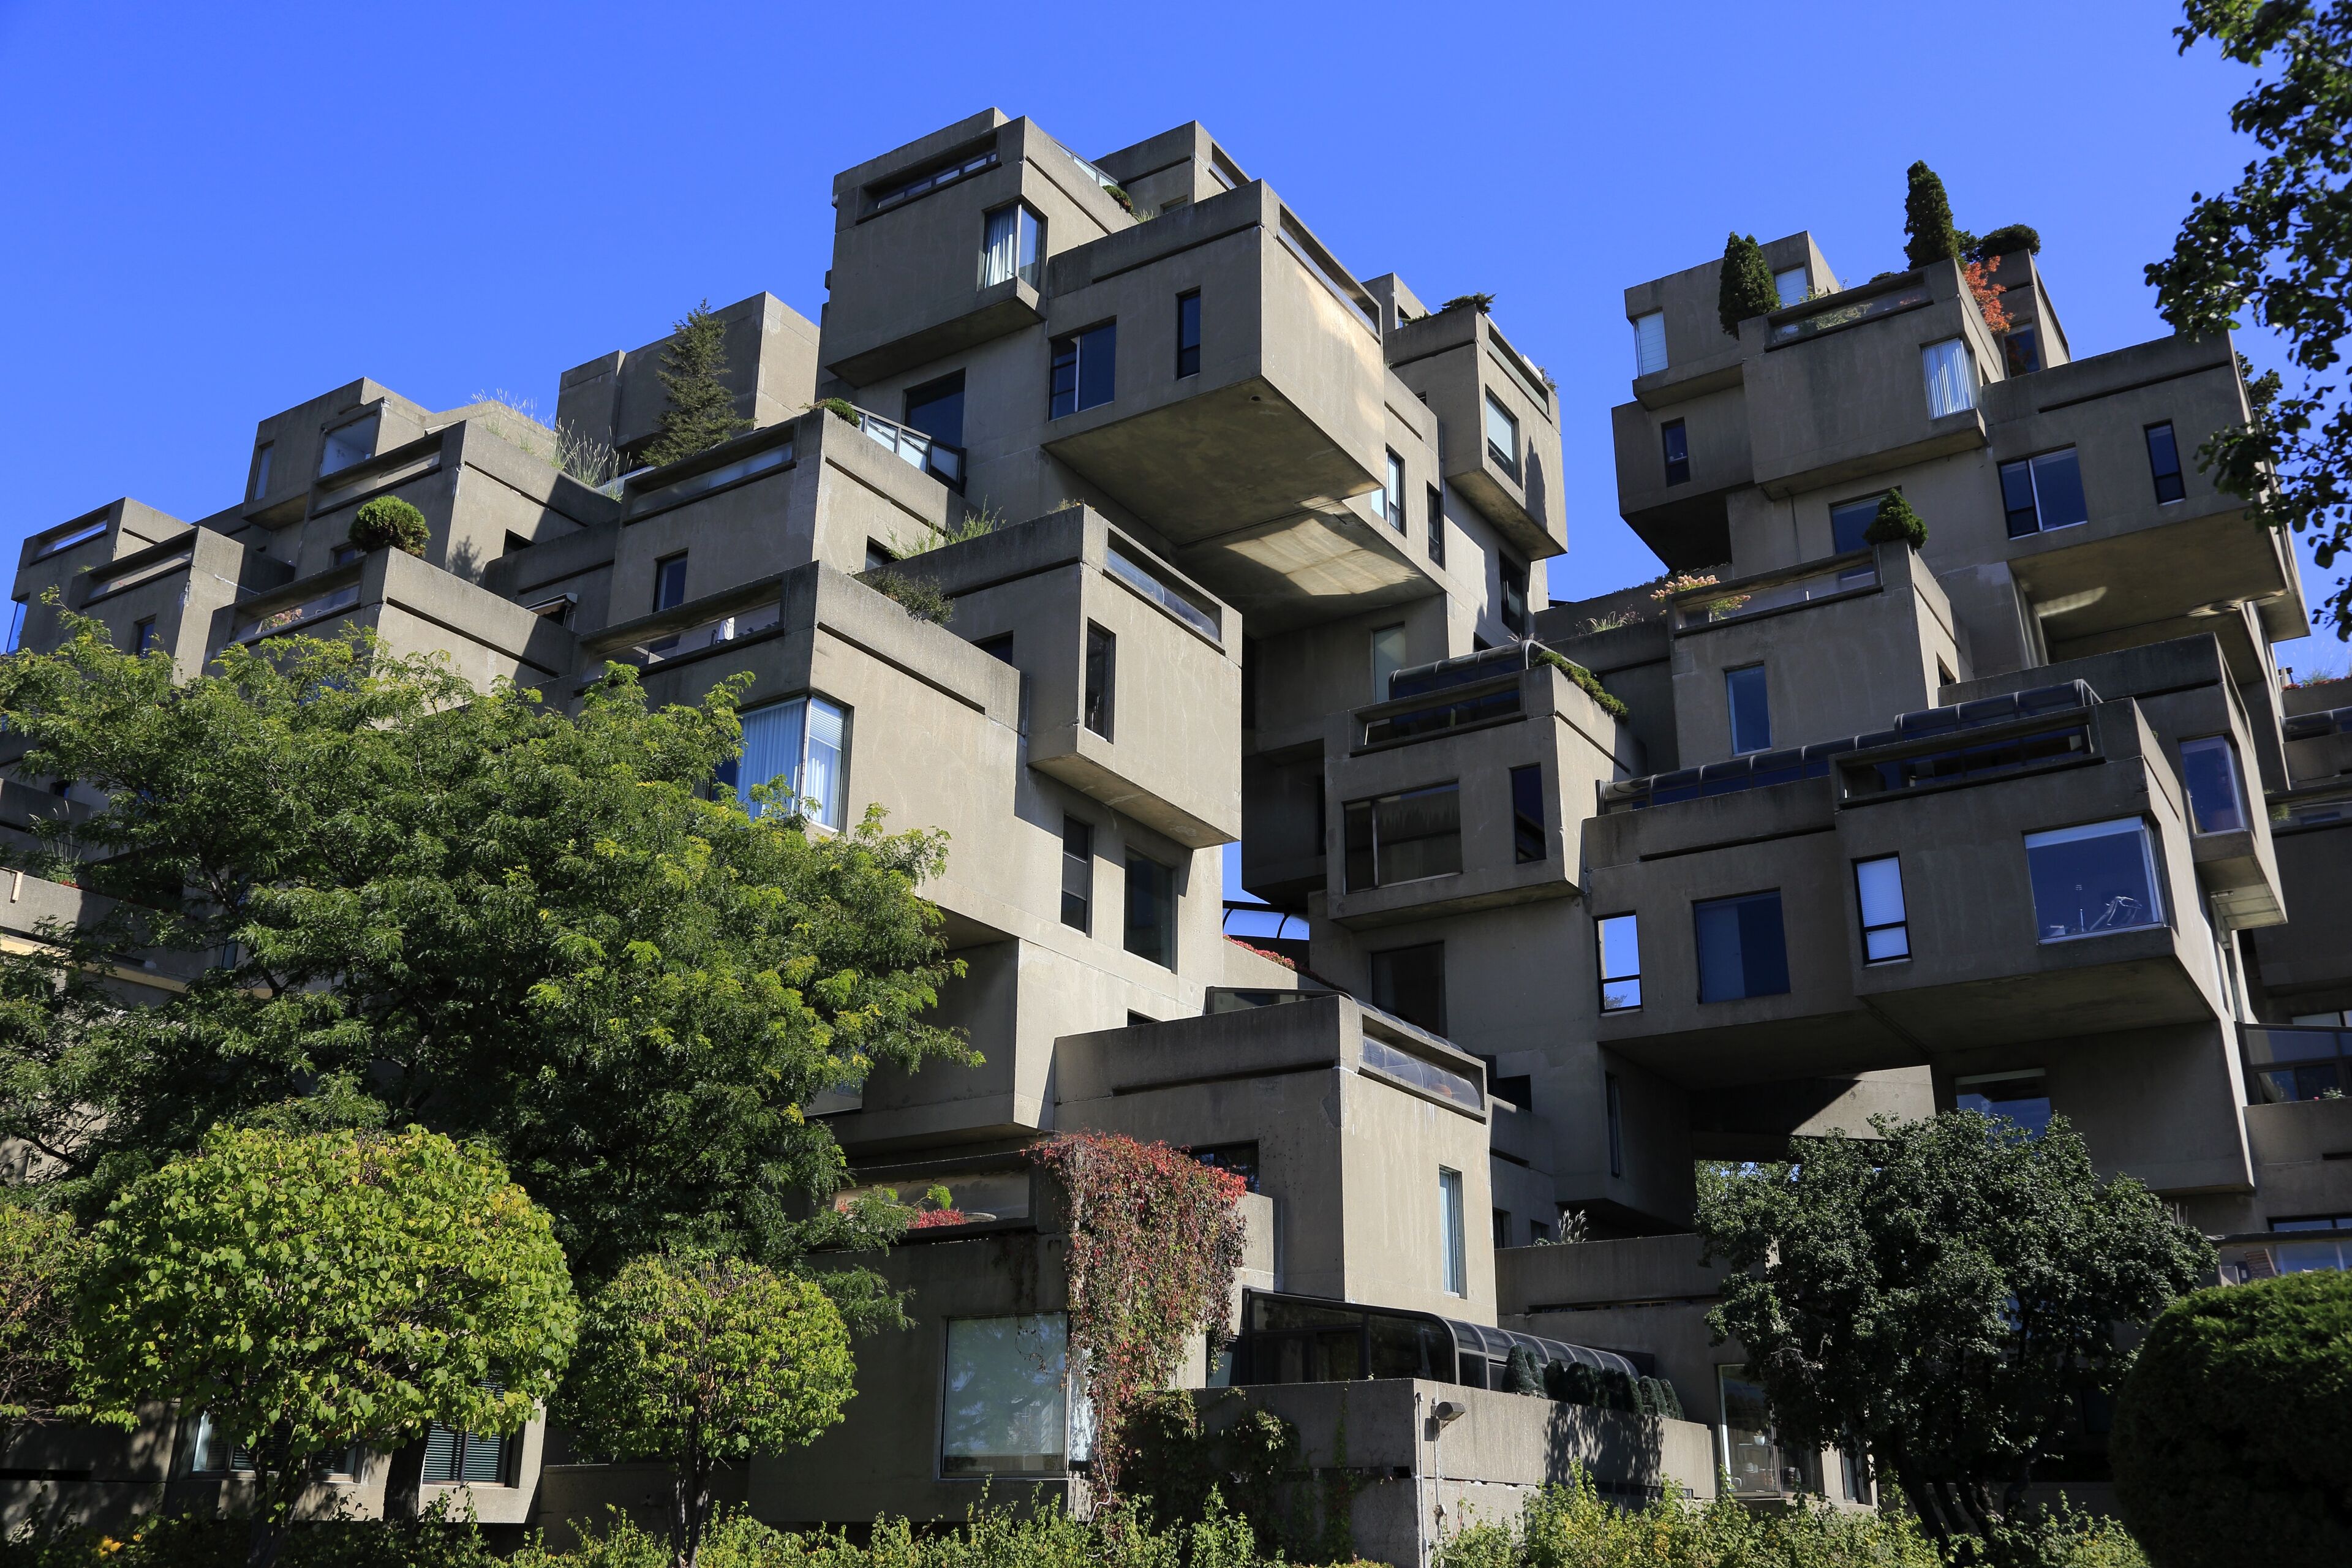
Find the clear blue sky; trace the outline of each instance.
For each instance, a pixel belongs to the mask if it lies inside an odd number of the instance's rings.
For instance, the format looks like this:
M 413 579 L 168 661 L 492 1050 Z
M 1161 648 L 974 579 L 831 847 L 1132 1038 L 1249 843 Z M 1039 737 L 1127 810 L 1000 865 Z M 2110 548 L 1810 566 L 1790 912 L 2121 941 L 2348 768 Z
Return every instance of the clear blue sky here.
M 1622 288 L 1717 256 L 1730 226 L 1767 238 L 1811 227 L 1840 276 L 1856 280 L 1899 263 L 1905 167 L 1924 157 L 1944 176 L 1962 227 L 2032 223 L 2044 237 L 2042 262 L 2078 357 L 2160 333 L 2141 268 L 2166 252 L 2192 192 L 2225 186 L 2251 154 L 2225 116 L 2252 77 L 2205 49 L 2178 57 L 2168 6 L 2074 0 L 2016 18 L 1946 5 L 1339 5 L 1193 4 L 1149 7 L 812 5 L 210 6 L 0 1 L 0 426 L 14 455 L 0 511 L 9 542 L 126 493 L 189 519 L 236 499 L 256 419 L 365 374 L 432 407 L 503 387 L 551 408 L 562 368 L 656 335 L 698 298 L 722 303 L 766 289 L 814 319 L 823 304 L 834 172 L 990 104 L 1035 118 L 1081 153 L 1102 153 L 1192 118 L 1206 124 L 1252 174 L 1270 180 L 1359 276 L 1399 270 L 1424 299 L 1491 291 L 1507 331 L 1560 383 L 1570 553 L 1549 565 L 1554 596 L 1579 597 L 1654 574 L 1658 566 L 1615 517 L 1606 418 L 1632 372 Z M 2286 664 L 2343 668 L 2333 640 L 2282 647 Z M 2277 355 L 2252 332 L 2241 341 L 2259 365 Z

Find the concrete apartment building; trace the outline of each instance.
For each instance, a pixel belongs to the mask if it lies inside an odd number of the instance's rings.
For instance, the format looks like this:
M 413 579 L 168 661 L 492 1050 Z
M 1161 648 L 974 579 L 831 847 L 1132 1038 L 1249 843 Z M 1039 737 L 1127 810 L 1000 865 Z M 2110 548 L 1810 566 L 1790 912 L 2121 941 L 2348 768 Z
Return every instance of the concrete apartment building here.
M 750 672 L 743 782 L 787 776 L 823 832 L 874 806 L 953 836 L 935 899 L 967 974 L 941 1001 L 984 1062 L 872 1079 L 817 1103 L 865 1185 L 950 1186 L 968 1223 L 919 1232 L 882 1264 L 914 1296 L 915 1329 L 863 1342 L 849 1420 L 809 1447 L 730 1479 L 754 1511 L 781 1524 L 960 1515 L 976 1497 L 1084 1503 L 1085 1408 L 1066 1376 L 1056 1215 L 1022 1152 L 1051 1131 L 1110 1130 L 1182 1143 L 1251 1182 L 1237 1344 L 1185 1374 L 1296 1420 L 1317 1464 L 1348 1464 L 1359 1549 L 1400 1563 L 1583 1459 L 1614 1496 L 1816 1493 L 1860 1505 L 1871 1486 L 1852 1455 L 1782 1452 L 1734 1345 L 1709 1344 L 1703 1316 L 1719 1281 L 1690 1235 L 1694 1160 L 1774 1157 L 1792 1136 L 1964 1104 L 2075 1122 L 2103 1168 L 2139 1175 L 2222 1244 L 2231 1277 L 2340 1263 L 2352 1237 L 2352 1101 L 2342 1100 L 2352 978 L 2340 908 L 2352 857 L 2352 688 L 2285 686 L 2271 647 L 2307 629 L 2292 555 L 2194 470 L 2197 445 L 2245 411 L 2231 345 L 2169 338 L 2077 362 L 2031 255 L 2001 258 L 2014 326 L 1995 335 L 1949 261 L 1843 289 L 1806 234 L 1768 246 L 1788 306 L 1722 332 L 1712 262 L 1625 291 L 1639 373 L 1612 421 L 1622 513 L 1671 571 L 1705 581 L 1544 606 L 1531 568 L 1566 548 L 1559 402 L 1547 375 L 1482 310 L 1429 308 L 1395 274 L 1361 280 L 1197 123 L 1088 162 L 1031 121 L 986 111 L 842 173 L 822 321 L 761 294 L 721 311 L 742 437 L 598 488 L 558 469 L 554 432 L 499 404 L 434 412 L 362 379 L 259 423 L 244 500 L 190 524 L 124 499 L 28 540 L 16 580 L 24 647 L 53 646 L 61 602 L 194 675 L 226 642 L 352 626 L 572 703 L 610 660 L 635 663 L 656 702 Z M 652 1477 L 574 1461 L 562 1432 L 449 1434 L 349 1457 L 319 1497 L 393 1510 L 461 1488 L 487 1523 L 551 1525 L 642 1496 Z M 0 1502 L 58 1495 L 91 1518 L 229 1504 L 247 1482 L 201 1413 L 162 1411 L 139 1435 L 18 1438 Z M 557 424 L 632 452 L 658 426 L 660 341 L 564 373 Z M 1556 1367 L 1644 1393 L 1631 1409 L 1506 1393 L 1514 1348 Z M 412 500 L 432 525 L 422 558 L 350 545 L 352 512 L 379 494 Z M 1221 855 L 1237 844 L 1245 887 L 1295 919 L 1258 951 L 1224 939 Z M 888 563 L 951 596 L 947 625 L 915 620 L 860 576 Z M 1861 539 L 1879 496 L 1899 485 L 1932 530 L 1920 550 Z M 21 878 L 1 941 L 81 908 L 77 889 Z M 0 827 L 82 807 L 41 780 L 0 783 Z

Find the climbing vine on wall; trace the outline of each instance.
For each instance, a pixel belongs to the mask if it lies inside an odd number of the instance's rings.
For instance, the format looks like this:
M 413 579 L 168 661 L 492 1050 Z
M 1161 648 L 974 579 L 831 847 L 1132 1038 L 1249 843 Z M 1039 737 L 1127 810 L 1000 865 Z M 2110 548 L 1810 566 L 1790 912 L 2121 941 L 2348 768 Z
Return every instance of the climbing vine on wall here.
M 1092 1477 L 1105 1502 L 1117 1497 L 1119 1470 L 1132 1447 L 1128 1420 L 1146 1395 L 1169 1384 L 1189 1335 L 1205 1333 L 1213 1355 L 1228 1337 L 1229 1291 L 1243 1258 L 1244 1231 L 1238 1205 L 1246 1187 L 1240 1175 L 1202 1166 L 1181 1149 L 1113 1134 L 1063 1134 L 1033 1146 L 1032 1156 L 1056 1178 L 1066 1198 L 1068 1242 L 1066 1261 L 1069 1347 L 1074 1363 L 1083 1357 L 1096 1420 Z

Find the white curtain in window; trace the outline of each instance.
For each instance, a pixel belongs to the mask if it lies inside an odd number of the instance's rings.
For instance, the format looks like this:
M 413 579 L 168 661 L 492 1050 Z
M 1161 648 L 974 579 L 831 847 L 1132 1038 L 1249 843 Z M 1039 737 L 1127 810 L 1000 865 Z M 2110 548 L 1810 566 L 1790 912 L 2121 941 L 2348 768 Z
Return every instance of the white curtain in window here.
M 753 786 L 773 783 L 782 791 L 793 788 L 801 756 L 805 699 L 798 699 L 747 710 L 741 716 L 745 747 L 738 773 L 747 809 L 756 817 L 762 809 L 751 796 Z
M 1009 206 L 989 213 L 986 216 L 981 286 L 984 288 L 1008 281 L 1014 277 L 1018 264 L 1018 206 Z
M 1633 321 L 1637 351 L 1637 374 L 1646 375 L 1667 368 L 1667 356 L 1664 312 L 1654 310 Z
M 1785 308 L 1803 301 L 1809 290 L 1808 270 L 1801 267 L 1775 273 L 1776 291 L 1781 307 Z
M 1444 1249 L 1444 1289 L 1449 1294 L 1467 1296 L 1463 1178 L 1458 1172 L 1440 1168 L 1441 1243 Z
M 808 809 L 812 820 L 836 829 L 842 826 L 845 737 L 845 719 L 841 708 L 820 698 L 808 700 L 806 768 L 800 784 L 801 793 L 812 802 Z
M 1931 417 L 1938 417 L 1973 408 L 1977 375 L 1972 355 L 1964 341 L 1955 337 L 1922 348 L 1924 374 Z

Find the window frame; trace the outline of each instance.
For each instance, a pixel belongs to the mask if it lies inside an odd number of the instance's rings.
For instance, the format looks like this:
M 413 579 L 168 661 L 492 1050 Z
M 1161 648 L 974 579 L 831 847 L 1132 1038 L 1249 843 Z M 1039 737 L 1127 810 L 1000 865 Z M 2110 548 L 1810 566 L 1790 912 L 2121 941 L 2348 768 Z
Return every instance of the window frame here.
M 1094 897 L 1095 825 L 1084 818 L 1066 813 L 1064 819 L 1061 854 L 1062 867 L 1060 923 L 1085 935 L 1092 936 L 1091 920 Z M 1073 879 L 1083 879 L 1083 890 L 1074 890 Z M 1078 919 L 1071 919 L 1073 900 L 1076 900 Z M 1082 849 L 1073 849 L 1074 835 L 1082 845 Z
M 1782 889 L 1777 887 L 1691 900 L 1696 999 L 1704 1005 L 1759 1000 L 1792 994 L 1794 977 L 1788 962 L 1786 910 Z M 1769 899 L 1773 902 L 1780 940 L 1778 968 L 1781 984 L 1778 989 L 1752 990 L 1745 930 L 1739 930 L 1742 976 L 1740 994 L 1707 996 L 1706 987 L 1708 967 L 1700 921 L 1701 910 L 1739 907 Z
M 1528 626 L 1531 578 L 1529 565 L 1498 550 L 1496 553 L 1498 590 L 1497 617 L 1507 631 L 1517 637 L 1526 637 Z
M 1404 498 L 1406 484 L 1406 472 L 1403 459 L 1392 447 L 1385 450 L 1384 483 L 1379 493 L 1381 514 L 1401 534 L 1407 531 Z
M 1037 288 L 1045 258 L 1045 219 L 1025 202 L 1016 200 L 983 211 L 982 217 L 982 240 L 979 260 L 979 288 L 987 289 L 1019 280 Z M 993 220 L 1005 212 L 1015 214 L 1012 239 L 1012 268 L 1003 278 L 991 277 L 993 247 L 990 232 Z M 1022 260 L 1024 237 L 1027 241 L 1028 261 Z
M 2056 1114 L 2048 1091 L 2048 1076 L 2045 1068 L 2035 1068 L 1997 1071 L 1958 1077 L 1953 1081 L 1955 1110 L 1977 1110 L 1982 1115 L 2005 1116 L 2037 1137 L 2045 1129 L 2050 1117 Z M 2001 1083 L 2021 1083 L 2029 1079 L 2039 1083 L 2042 1092 L 2036 1097 L 2011 1097 L 2011 1104 L 2021 1099 L 2038 1099 L 2044 1108 L 2040 1125 L 2032 1125 L 1995 1108 L 2000 1102 L 1991 1096 L 1973 1091 L 1976 1086 Z M 1960 1102 L 1964 1096 L 1984 1100 L 1984 1107 L 1963 1106 Z
M 1460 782 L 1458 777 L 1412 788 L 1394 790 L 1342 803 L 1342 882 L 1347 893 L 1365 892 L 1458 875 L 1462 872 Z M 1450 792 L 1454 802 L 1454 820 L 1452 835 L 1454 865 L 1415 877 L 1387 879 L 1381 874 L 1382 849 L 1380 827 L 1381 805 Z M 1370 879 L 1360 882 L 1356 879 L 1357 847 L 1351 843 L 1349 830 L 1354 815 L 1361 809 L 1369 840 L 1361 852 L 1369 858 Z
M 679 551 L 656 559 L 654 564 L 653 595 L 649 614 L 659 614 L 687 603 L 687 572 L 690 551 Z M 666 589 L 669 584 L 674 571 L 677 595 L 675 599 L 665 599 Z
M 1442 488 L 1436 485 L 1425 485 L 1425 498 L 1428 513 L 1427 523 L 1427 552 L 1432 564 L 1442 567 L 1446 563 L 1445 522 Z
M 2082 483 L 2079 445 L 2069 444 L 1997 464 L 1996 478 L 2000 489 L 2004 512 L 2004 525 L 2009 538 L 2013 540 L 2030 538 L 2072 527 L 2087 525 L 2089 519 L 2087 490 Z M 2065 522 L 2044 523 L 2040 464 L 2065 454 L 2073 454 L 2076 486 L 2084 500 L 2084 517 Z M 2021 531 L 2017 521 L 2028 510 L 2012 505 L 2009 481 L 2011 475 L 2021 472 L 2026 478 L 2033 526 Z
M 1521 460 L 1522 431 L 1517 418 L 1491 389 L 1482 388 L 1485 403 L 1485 416 L 1482 432 L 1487 455 L 1517 483 L 1522 482 Z M 1498 416 L 1510 437 L 1510 449 L 1507 452 L 1495 441 L 1496 423 Z
M 1948 417 L 1977 409 L 1983 379 L 1981 369 L 1976 363 L 1972 348 L 1964 335 L 1957 335 L 1921 345 L 1923 388 L 1930 419 Z M 1947 365 L 1937 360 L 1949 361 L 1949 354 L 1939 354 L 1939 351 L 1955 350 L 1966 373 L 1964 381 L 1955 390 L 1958 395 L 1948 406 L 1938 408 L 1938 383 Z
M 1081 727 L 1115 744 L 1117 706 L 1117 638 L 1114 633 L 1090 619 L 1086 625 L 1081 688 Z
M 1765 660 L 1727 668 L 1723 672 L 1727 706 L 1727 731 L 1733 757 L 1753 755 L 1771 750 L 1771 724 L 1769 679 Z M 1753 738 L 1757 743 L 1743 745 L 1737 680 L 1753 673 L 1761 710 L 1762 737 Z
M 1199 374 L 1202 367 L 1202 323 L 1200 289 L 1196 288 L 1177 294 L 1175 377 L 1183 379 Z
M 2243 778 L 2233 737 L 2225 732 L 2182 738 L 2179 743 L 2181 761 L 2181 784 L 2189 807 L 2188 814 L 2192 837 L 2207 837 L 2222 833 L 2246 831 L 2250 825 Z M 2227 770 L 2231 793 L 2230 809 L 2237 820 L 2231 826 L 2212 827 L 2205 826 L 2206 813 L 2201 807 L 2190 779 L 2189 758 L 2194 751 L 2200 752 L 2218 749 Z
M 248 485 L 246 500 L 248 504 L 261 500 L 267 496 L 272 475 L 275 438 L 257 445 L 249 466 Z
M 1408 637 L 1405 622 L 1373 627 L 1368 635 L 1368 652 L 1371 679 L 1372 701 L 1376 703 L 1390 701 L 1390 677 L 1406 667 Z M 1394 637 L 1395 661 L 1383 672 L 1383 638 Z
M 1635 378 L 1661 373 L 1670 367 L 1664 310 L 1658 309 L 1630 319 L 1630 324 L 1633 331 L 1636 353 Z M 1655 363 L 1651 363 L 1650 343 L 1644 333 L 1645 323 L 1654 322 Z
M 835 832 L 845 831 L 848 799 L 847 780 L 853 746 L 853 708 L 812 689 L 742 710 L 739 718 L 745 723 L 764 721 L 761 717 L 798 706 L 797 738 L 791 772 L 775 776 L 788 778 L 793 802 L 801 806 L 810 823 Z M 806 801 L 814 797 L 803 787 L 808 775 L 813 742 L 812 713 L 821 706 L 837 717 L 841 737 L 833 774 L 833 799 L 819 799 L 816 812 L 806 812 Z M 755 820 L 768 814 L 765 807 L 747 795 L 740 778 L 741 757 L 723 761 L 713 776 L 714 790 L 723 786 L 734 794 Z M 772 782 L 766 779 L 754 781 L 755 784 Z
M 1852 873 L 1855 894 L 1855 905 L 1864 967 L 1869 967 L 1909 962 L 1913 954 L 1908 934 L 1907 899 L 1902 878 L 1900 853 L 1857 858 L 1852 862 Z M 1871 897 L 1864 885 L 1864 868 L 1893 865 L 1896 919 L 1872 922 L 1870 906 Z M 1881 956 L 1874 954 L 1872 937 L 1885 931 L 1898 932 L 1903 951 Z
M 1178 930 L 1179 897 L 1176 887 L 1177 868 L 1130 845 L 1126 855 L 1126 885 L 1123 889 L 1122 947 L 1129 953 L 1172 971 L 1178 969 Z M 1136 946 L 1137 919 L 1138 866 L 1149 867 L 1158 873 L 1157 879 L 1144 879 L 1156 883 L 1158 891 L 1153 902 L 1163 938 L 1161 951 L 1156 953 Z
M 160 640 L 156 630 L 157 617 L 150 615 L 134 622 L 131 629 L 132 657 L 141 657 L 158 647 Z
M 937 1438 L 932 1447 L 936 1479 L 947 1482 L 1061 1479 L 1071 1474 L 1073 1462 L 1090 1458 L 1091 1423 L 1082 1375 L 1074 1370 L 1068 1350 L 1066 1311 L 982 1314 L 942 1317 L 940 1333 L 940 1401 Z M 1023 1322 L 1042 1323 L 1050 1321 L 1057 1323 L 1060 1346 L 1059 1392 L 1061 1407 L 1059 1466 L 1034 1469 L 980 1468 L 959 1470 L 950 1468 L 950 1413 L 948 1403 L 956 1392 L 953 1382 L 957 1324 L 1013 1323 L 1011 1342 L 1015 1357 L 1024 1354 L 1020 1347 Z M 1047 1461 L 1057 1456 L 1040 1454 L 1034 1457 Z
M 1624 1175 L 1623 1142 L 1623 1121 L 1621 1081 L 1616 1073 L 1604 1073 L 1604 1090 L 1610 1173 L 1613 1178 Z
M 1642 971 L 1639 922 L 1635 912 L 1629 910 L 1615 914 L 1598 916 L 1594 920 L 1596 973 L 1599 1012 L 1605 1014 L 1638 1011 L 1642 1005 Z M 1619 921 L 1633 922 L 1625 928 L 1632 934 L 1632 969 L 1612 974 L 1610 927 Z M 1633 1001 L 1612 1004 L 1610 999 L 1612 984 L 1631 982 Z
M 1660 427 L 1664 487 L 1671 488 L 1690 482 L 1691 471 L 1686 419 L 1677 418 L 1662 423 Z
M 1550 860 L 1548 823 L 1548 804 L 1543 768 L 1539 763 L 1510 767 L 1507 771 L 1513 825 L 1513 865 L 1544 864 Z
M 2153 489 L 2158 505 L 2175 504 L 2186 500 L 2185 473 L 2180 460 L 2177 433 L 2172 420 L 2151 422 L 2143 426 L 2143 440 L 2148 458 Z M 2169 456 L 2169 471 L 2160 468 L 2157 445 L 2159 431 Z M 2167 494 L 2168 481 L 2172 493 Z
M 1444 952 L 1444 942 L 1414 942 L 1375 951 L 1365 955 L 1372 1005 L 1400 1019 L 1444 1037 L 1446 1034 L 1447 1015 Z M 1397 1003 L 1394 981 L 1397 961 L 1408 955 L 1417 958 L 1433 954 L 1435 1021 L 1413 1017 Z M 1382 985 L 1383 963 L 1388 970 L 1388 984 Z
M 2150 930 L 2169 929 L 2169 921 L 2155 832 L 2145 817 L 2135 816 L 2022 833 L 2021 839 L 2027 860 L 2028 900 L 2032 900 L 2033 927 L 2038 945 L 2050 945 Z M 2044 935 L 2044 920 L 2032 889 L 2032 860 L 2034 849 L 2105 837 L 2122 837 L 2125 831 L 2137 832 L 2152 918 L 2128 925 Z
M 1114 403 L 1117 397 L 1117 318 L 1049 339 L 1049 421 L 1067 417 Z M 1091 361 L 1105 354 L 1111 361 L 1103 384 L 1097 384 L 1102 395 L 1085 402 L 1089 385 Z M 1068 405 L 1064 405 L 1065 392 L 1060 384 L 1066 350 L 1069 374 Z
M 1441 1258 L 1441 1289 L 1445 1295 L 1466 1299 L 1468 1294 L 1466 1235 L 1466 1182 L 1464 1173 L 1443 1165 L 1439 1167 L 1439 1215 Z

